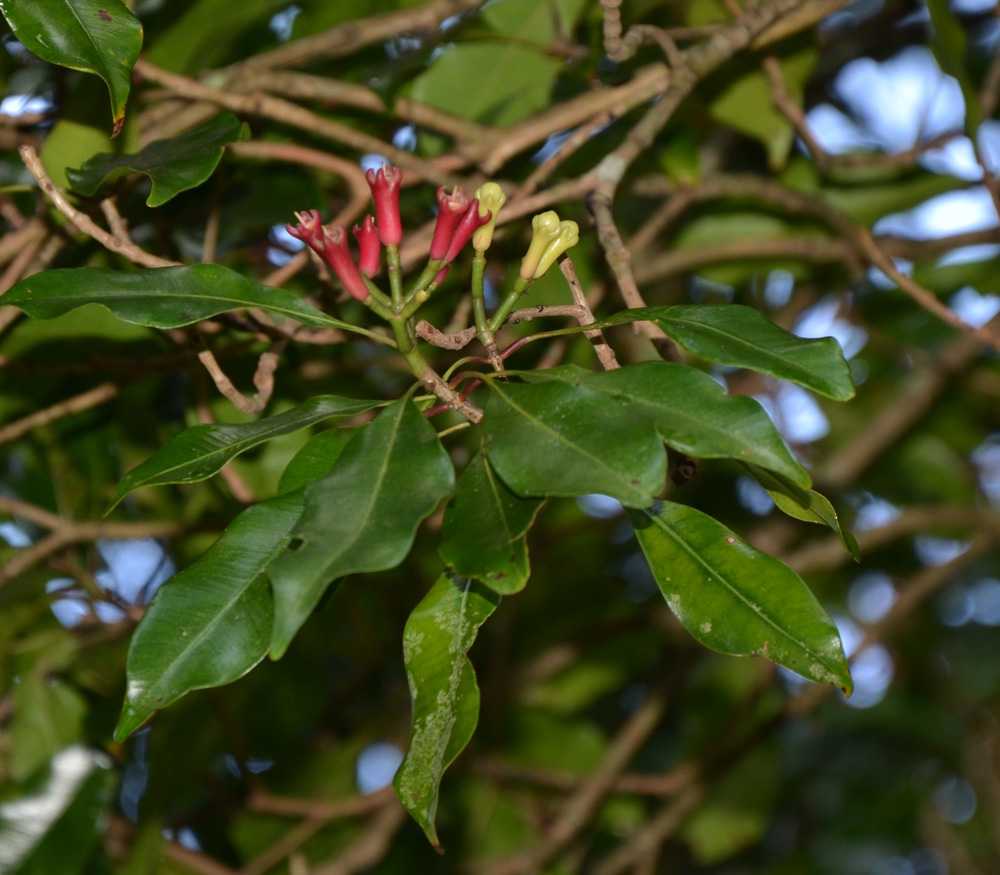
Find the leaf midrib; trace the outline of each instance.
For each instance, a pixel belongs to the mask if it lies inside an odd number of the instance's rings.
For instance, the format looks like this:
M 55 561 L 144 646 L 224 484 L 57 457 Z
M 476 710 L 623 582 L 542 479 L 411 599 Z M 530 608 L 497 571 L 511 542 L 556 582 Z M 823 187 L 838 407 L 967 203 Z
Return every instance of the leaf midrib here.
M 716 570 L 706 561 L 685 541 L 677 534 L 669 528 L 660 515 L 642 511 L 652 520 L 699 565 L 711 574 L 752 611 L 761 618 L 777 632 L 797 645 L 827 668 L 839 675 L 839 671 L 835 667 L 830 665 L 827 659 L 778 625 L 771 617 L 761 609 L 757 607 L 720 573 Z

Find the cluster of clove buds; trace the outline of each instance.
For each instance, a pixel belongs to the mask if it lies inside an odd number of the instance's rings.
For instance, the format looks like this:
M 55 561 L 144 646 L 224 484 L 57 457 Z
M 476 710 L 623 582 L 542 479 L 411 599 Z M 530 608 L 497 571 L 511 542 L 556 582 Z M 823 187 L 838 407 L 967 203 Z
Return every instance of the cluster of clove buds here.
M 332 270 L 349 294 L 368 305 L 391 303 L 372 281 L 380 269 L 381 247 L 385 246 L 394 293 L 392 299 L 396 313 L 413 298 L 413 293 L 406 302 L 397 294 L 399 259 L 398 247 L 403 237 L 398 198 L 403 173 L 398 167 L 384 166 L 377 171 L 370 169 L 365 174 L 374 199 L 375 217 L 369 215 L 352 229 L 358 243 L 359 254 L 356 262 L 350 251 L 347 231 L 343 225 L 323 225 L 318 210 L 296 213 L 297 225 L 287 225 L 288 232 L 309 246 Z M 471 238 L 479 259 L 492 242 L 497 215 L 507 199 L 496 182 L 487 182 L 479 188 L 471 200 L 460 186 L 448 192 L 443 185 L 436 190 L 437 217 L 427 266 L 415 285 L 421 302 L 443 281 L 452 263 Z M 560 221 L 555 212 L 549 211 L 533 217 L 533 239 L 521 264 L 519 284 L 522 292 L 527 284 L 543 275 L 559 256 L 579 240 L 577 223 L 570 221 Z

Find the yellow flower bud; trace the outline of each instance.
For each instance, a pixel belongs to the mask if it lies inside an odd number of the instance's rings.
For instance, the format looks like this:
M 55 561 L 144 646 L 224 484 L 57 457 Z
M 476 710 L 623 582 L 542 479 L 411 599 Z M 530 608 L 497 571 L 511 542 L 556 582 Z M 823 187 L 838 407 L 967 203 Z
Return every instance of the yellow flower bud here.
M 543 252 L 533 276 L 536 279 L 542 277 L 549 269 L 558 257 L 570 248 L 576 245 L 579 240 L 579 231 L 578 224 L 574 221 L 567 220 L 560 222 L 558 236 L 550 242 Z
M 525 279 L 530 279 L 534 277 L 542 256 L 546 249 L 560 234 L 560 223 L 558 215 L 553 211 L 548 211 L 532 217 L 533 236 L 529 248 L 521 263 L 520 276 Z
M 500 210 L 506 202 L 506 196 L 500 186 L 494 182 L 486 182 L 474 193 L 479 202 L 479 216 L 485 216 L 489 211 L 492 215 L 489 221 L 476 230 L 473 236 L 473 248 L 479 252 L 484 252 L 491 244 L 497 217 Z

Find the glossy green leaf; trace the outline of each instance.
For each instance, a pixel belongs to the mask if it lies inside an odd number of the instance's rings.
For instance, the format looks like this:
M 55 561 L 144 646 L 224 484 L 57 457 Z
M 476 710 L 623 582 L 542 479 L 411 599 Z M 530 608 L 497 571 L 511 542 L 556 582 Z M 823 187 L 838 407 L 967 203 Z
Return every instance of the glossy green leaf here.
M 275 619 L 271 650 L 271 658 L 280 658 L 331 582 L 350 573 L 385 570 L 399 564 L 410 551 L 418 524 L 454 489 L 456 473 L 434 429 L 407 395 L 389 406 L 352 438 L 329 474 L 305 489 L 305 509 L 293 532 L 293 550 L 271 566 L 275 603 Z
M 116 129 L 121 126 L 130 89 L 132 70 L 142 47 L 142 26 L 121 0 L 3 0 L 0 9 L 16 37 L 33 53 L 44 60 L 57 65 L 98 75 L 107 83 L 110 93 L 113 118 Z
M 106 832 L 109 806 L 116 778 L 105 755 L 79 744 L 61 749 L 50 761 L 50 771 L 46 779 L 24 796 L 8 799 L 0 804 L 0 871 L 7 875 L 76 875 L 84 870 L 92 851 Z
M 201 558 L 160 587 L 133 634 L 128 655 L 126 701 L 114 736 L 121 741 L 153 715 L 191 690 L 226 685 L 246 674 L 266 655 L 271 637 L 273 602 L 266 572 L 272 560 L 286 548 L 289 536 L 304 507 L 303 490 L 253 505 L 241 512 L 209 550 Z
M 856 391 L 838 341 L 831 337 L 815 339 L 798 337 L 777 326 L 754 308 L 729 304 L 718 306 L 684 305 L 665 307 L 640 308 L 615 314 L 601 324 L 614 325 L 640 320 L 653 321 L 670 337 L 684 348 L 704 359 L 726 365 L 745 368 L 796 383 L 834 400 L 849 400 Z
M 441 558 L 460 576 L 478 579 L 501 595 L 517 592 L 523 588 L 529 576 L 529 563 L 524 536 L 532 524 L 542 501 L 517 496 L 497 477 L 485 455 L 481 453 L 474 457 L 460 478 L 455 498 L 445 512 L 440 550 Z
M 436 847 L 440 847 L 435 825 L 440 781 L 444 771 L 464 748 L 472 736 L 478 721 L 480 695 L 473 667 L 466 654 L 474 642 L 479 629 L 500 603 L 500 596 L 476 581 L 446 573 L 439 578 L 430 591 L 412 612 L 406 624 L 403 640 L 404 658 L 413 706 L 411 738 L 407 754 L 394 779 L 394 785 L 400 800 Z
M 156 328 L 177 328 L 230 311 L 251 307 L 258 308 L 311 326 L 336 327 L 368 335 L 366 331 L 328 316 L 285 290 L 258 284 L 236 272 L 217 264 L 195 264 L 183 266 L 131 271 L 92 268 L 58 269 L 41 272 L 17 283 L 4 297 L 4 303 L 15 306 L 34 318 L 46 319 L 61 315 L 85 304 L 101 304 L 125 321 Z
M 345 428 L 341 429 L 335 428 L 319 433 L 300 449 L 287 465 L 280 478 L 277 494 L 283 494 L 308 485 L 328 473 L 357 429 Z
M 688 366 L 662 362 L 649 362 L 598 374 L 570 365 L 543 371 L 516 373 L 527 382 L 522 384 L 490 380 L 491 397 L 487 400 L 483 425 L 488 455 L 498 473 L 515 492 L 522 495 L 576 495 L 594 492 L 609 495 L 632 507 L 646 507 L 663 484 L 667 468 L 663 441 L 678 451 L 699 458 L 734 458 L 781 473 L 803 486 L 810 486 L 809 476 L 792 456 L 759 403 L 744 396 L 729 396 L 708 376 Z
M 277 415 L 246 423 L 222 425 L 197 425 L 183 431 L 145 461 L 127 473 L 119 483 L 109 507 L 113 507 L 128 493 L 139 487 L 204 480 L 218 472 L 226 463 L 239 454 L 269 439 L 295 431 L 329 418 L 348 418 L 380 406 L 386 402 L 344 398 L 336 396 L 317 396 L 302 404 Z
M 146 204 L 151 207 L 160 206 L 181 192 L 202 184 L 211 176 L 221 159 L 225 145 L 249 138 L 249 127 L 232 114 L 225 112 L 205 123 L 176 137 L 154 141 L 137 153 L 125 155 L 99 154 L 88 159 L 79 169 L 67 168 L 66 175 L 73 189 L 85 195 L 93 195 L 104 185 L 133 172 L 145 174 L 153 182 Z
M 745 465 L 746 469 L 768 492 L 778 508 L 785 513 L 799 520 L 826 525 L 839 535 L 845 547 L 856 561 L 860 561 L 860 554 L 857 542 L 853 535 L 841 526 L 837 512 L 829 500 L 821 494 L 813 490 L 805 489 L 780 476 L 751 465 Z
M 629 512 L 636 535 L 667 604 L 685 628 L 700 642 L 713 650 L 732 655 L 761 655 L 814 682 L 834 684 L 849 694 L 853 685 L 836 626 L 797 574 L 778 560 L 755 549 L 716 520 L 692 508 L 668 502 L 658 502 L 647 510 Z

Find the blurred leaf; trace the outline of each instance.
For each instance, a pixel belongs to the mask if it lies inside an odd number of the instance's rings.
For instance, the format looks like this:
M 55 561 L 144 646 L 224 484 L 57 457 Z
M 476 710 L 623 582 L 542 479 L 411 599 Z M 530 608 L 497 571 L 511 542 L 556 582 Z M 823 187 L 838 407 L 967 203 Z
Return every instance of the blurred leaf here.
M 7 875 L 76 875 L 84 870 L 88 858 L 106 829 L 108 805 L 115 777 L 105 763 L 106 757 L 82 746 L 72 746 L 62 750 L 51 759 L 51 770 L 45 782 L 25 796 L 0 803 L 0 869 Z
M 255 307 L 313 326 L 337 327 L 365 334 L 369 332 L 328 316 L 284 290 L 258 284 L 227 268 L 216 264 L 196 264 L 184 266 L 128 271 L 93 268 L 58 269 L 41 272 L 19 282 L 4 297 L 4 304 L 15 305 L 34 318 L 46 319 L 58 316 L 85 304 L 100 303 L 124 321 L 160 328 L 176 328 L 234 310 Z
M 772 84 L 763 70 L 757 67 L 731 81 L 710 104 L 710 112 L 716 119 L 734 129 L 759 140 L 767 150 L 768 162 L 772 169 L 783 168 L 795 137 L 794 128 L 786 116 L 774 105 Z M 819 58 L 819 52 L 811 42 L 801 48 L 779 59 L 786 90 L 795 103 L 801 105 L 806 84 Z
M 303 428 L 329 418 L 345 419 L 380 406 L 386 402 L 350 399 L 334 396 L 317 396 L 295 408 L 273 416 L 241 424 L 193 426 L 180 433 L 148 459 L 127 473 L 119 483 L 109 505 L 109 511 L 128 493 L 139 487 L 204 480 L 218 472 L 226 463 L 239 454 L 265 441 Z
M 473 667 L 466 655 L 473 643 L 480 627 L 498 606 L 501 597 L 475 581 L 444 573 L 412 612 L 406 624 L 403 637 L 404 657 L 413 705 L 412 731 L 407 754 L 394 779 L 397 795 L 435 847 L 440 847 L 435 825 L 440 781 L 444 771 L 465 747 L 474 732 L 478 719 L 480 695 Z
M 532 524 L 542 503 L 540 499 L 525 499 L 514 494 L 496 476 L 486 456 L 481 452 L 473 458 L 460 479 L 456 496 L 445 512 L 441 544 L 439 550 L 441 557 L 460 576 L 478 579 L 501 595 L 518 592 L 526 584 L 529 573 L 528 555 L 524 536 Z
M 271 639 L 273 602 L 266 570 L 273 559 L 285 549 L 290 534 L 304 507 L 303 492 L 299 490 L 242 510 L 216 542 L 200 559 L 161 586 L 134 632 L 128 654 L 126 701 L 114 736 L 121 741 L 156 712 L 192 690 L 224 685 L 243 676 L 265 657 Z
M 381 411 L 375 419 L 352 437 L 328 475 L 306 487 L 304 512 L 293 530 L 292 550 L 270 566 L 275 598 L 275 622 L 270 654 L 274 660 L 283 655 L 296 631 L 308 617 L 331 582 L 350 573 L 385 570 L 399 564 L 410 551 L 418 524 L 455 488 L 454 466 L 432 427 L 408 395 Z
M 33 53 L 44 60 L 57 65 L 98 75 L 106 82 L 110 92 L 113 121 L 117 132 L 124 118 L 126 102 L 130 91 L 132 70 L 142 47 L 142 25 L 120 0 L 6 0 L 0 8 L 16 37 Z
M 286 467 L 279 481 L 278 494 L 284 494 L 308 485 L 328 473 L 354 434 L 356 429 L 335 429 L 322 432 L 314 437 L 298 451 Z
M 629 512 L 640 545 L 669 607 L 690 634 L 707 647 L 733 656 L 759 655 L 819 684 L 835 684 L 849 695 L 853 685 L 836 626 L 800 578 L 783 563 L 755 549 L 712 518 L 692 508 L 668 502 L 658 502 L 650 509 Z
M 98 126 L 87 124 L 68 118 L 60 118 L 53 127 L 46 139 L 39 154 L 44 167 L 54 184 L 60 187 L 69 187 L 67 168 L 87 159 L 96 153 L 111 147 L 112 143 L 107 134 Z
M 499 474 L 516 493 L 524 496 L 606 494 L 632 507 L 647 507 L 662 488 L 666 473 L 666 456 L 662 441 L 679 451 L 698 458 L 730 458 L 751 462 L 788 476 L 793 482 L 809 487 L 809 476 L 793 458 L 759 403 L 744 396 L 727 396 L 721 386 L 706 375 L 688 366 L 662 362 L 648 362 L 597 374 L 571 365 L 535 372 L 515 372 L 526 385 L 489 380 L 491 395 L 486 404 L 483 427 L 488 457 Z
M 951 76 L 958 82 L 964 99 L 965 115 L 965 130 L 974 141 L 982 120 L 982 109 L 979 94 L 970 76 L 966 60 L 967 48 L 967 40 L 965 30 L 946 0 L 927 0 L 927 8 L 930 15 L 933 32 L 931 47 L 942 71 Z
M 277 12 L 287 5 L 283 0 L 245 0 L 237 4 L 229 0 L 199 0 L 187 7 L 182 15 L 174 20 L 171 27 L 150 39 L 146 55 L 150 63 L 172 71 L 189 74 L 214 65 L 213 60 L 222 54 L 248 26 Z
M 73 188 L 84 195 L 94 195 L 100 187 L 132 172 L 143 173 L 152 180 L 152 189 L 145 203 L 151 207 L 160 206 L 181 192 L 199 186 L 210 177 L 221 159 L 226 144 L 249 138 L 249 127 L 230 113 L 224 112 L 202 125 L 176 137 L 152 142 L 138 153 L 126 155 L 100 154 L 88 160 L 78 169 L 67 168 L 66 175 Z
M 624 311 L 604 320 L 601 324 L 614 325 L 640 320 L 654 321 L 673 340 L 699 357 L 725 365 L 746 368 L 796 383 L 834 400 L 848 400 L 854 396 L 855 389 L 839 343 L 832 337 L 816 339 L 800 338 L 780 328 L 755 309 L 741 305 L 730 304 L 718 306 L 683 305 L 668 307 L 641 308 Z
M 535 0 L 503 0 L 488 5 L 482 9 L 482 20 L 496 32 L 529 42 L 549 46 L 558 38 L 568 36 L 577 22 L 585 5 L 585 0 L 546 0 L 542 2 Z
M 20 682 L 14 684 L 12 694 L 13 715 L 8 726 L 9 749 L 3 756 L 7 770 L 15 782 L 24 782 L 35 774 L 59 751 L 80 738 L 87 709 L 87 703 L 75 688 L 61 680 L 49 680 L 47 665 L 34 665 L 32 669 L 20 673 Z
M 857 563 L 861 560 L 857 542 L 853 535 L 841 526 L 837 512 L 828 499 L 816 491 L 805 489 L 783 477 L 746 463 L 745 468 L 768 492 L 778 508 L 788 515 L 800 520 L 826 525 L 839 535 L 845 547 Z
M 446 47 L 425 72 L 413 81 L 411 97 L 415 100 L 464 117 L 496 125 L 508 125 L 522 120 L 545 105 L 562 63 L 534 48 L 516 42 L 484 40 L 473 44 L 460 44 Z

